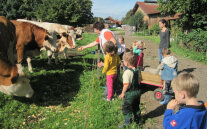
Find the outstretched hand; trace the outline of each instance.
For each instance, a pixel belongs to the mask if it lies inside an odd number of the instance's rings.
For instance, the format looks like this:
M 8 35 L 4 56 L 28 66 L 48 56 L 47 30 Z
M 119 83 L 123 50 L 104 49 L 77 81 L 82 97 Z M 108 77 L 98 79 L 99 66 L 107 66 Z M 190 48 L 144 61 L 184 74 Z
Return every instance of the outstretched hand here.
M 78 51 L 81 51 L 85 49 L 82 45 L 79 49 L 78 47 Z

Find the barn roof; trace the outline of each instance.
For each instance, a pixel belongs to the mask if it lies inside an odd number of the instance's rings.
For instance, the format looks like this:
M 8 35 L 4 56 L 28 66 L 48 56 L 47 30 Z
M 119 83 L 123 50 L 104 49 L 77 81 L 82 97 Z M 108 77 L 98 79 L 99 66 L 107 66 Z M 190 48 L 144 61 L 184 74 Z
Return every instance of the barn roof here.
M 156 3 L 149 3 L 141 2 L 137 2 L 134 7 L 133 9 L 133 13 L 135 13 L 139 6 L 144 12 L 144 13 L 148 14 L 146 15 L 159 13 L 162 11 L 157 10 L 158 6 L 158 4 Z
M 158 4 L 154 2 L 155 3 L 140 2 L 136 2 L 136 3 L 132 11 L 132 14 L 136 13 L 136 12 L 139 7 L 143 10 L 145 14 L 149 15 L 154 14 L 158 14 L 162 12 L 158 10 L 157 9 L 159 5 Z M 178 19 L 181 14 L 182 13 L 176 13 L 175 15 L 164 19 L 168 20 L 173 20 Z

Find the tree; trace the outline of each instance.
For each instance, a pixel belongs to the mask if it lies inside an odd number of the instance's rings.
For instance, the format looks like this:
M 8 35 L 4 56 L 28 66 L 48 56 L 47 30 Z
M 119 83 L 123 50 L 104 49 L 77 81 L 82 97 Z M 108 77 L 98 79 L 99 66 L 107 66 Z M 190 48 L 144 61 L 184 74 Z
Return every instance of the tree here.
M 100 22 L 104 23 L 104 19 L 100 17 L 94 17 L 93 22 L 98 22 L 96 21 L 100 20 Z
M 129 10 L 126 15 L 122 20 L 123 25 L 124 24 L 128 24 L 130 19 L 132 15 L 132 10 Z
M 9 19 L 26 18 L 24 17 L 30 18 L 35 17 L 34 14 L 34 12 L 37 6 L 41 1 L 42 0 L 17 0 L 19 1 L 15 0 L 0 0 L 1 3 L 0 8 L 0 15 L 6 16 Z
M 138 12 L 137 12 L 129 18 L 128 23 L 129 25 L 137 27 L 136 28 L 136 30 L 139 30 L 143 28 L 144 23 L 143 18 L 144 16 L 142 12 L 140 11 Z
M 92 3 L 92 1 L 90 0 L 44 0 L 42 4 L 40 4 L 35 14 L 38 18 L 43 20 L 44 21 L 62 23 L 60 24 L 65 24 L 76 25 L 74 26 L 90 23 L 93 21 L 93 15 L 91 11 Z
M 207 7 L 207 0 L 158 0 L 159 6 L 159 10 L 161 10 L 162 14 L 169 14 L 174 15 L 175 13 L 179 13 L 181 14 L 179 19 L 178 19 L 176 24 L 183 28 L 184 30 L 188 30 L 192 29 L 199 28 L 207 30 Z

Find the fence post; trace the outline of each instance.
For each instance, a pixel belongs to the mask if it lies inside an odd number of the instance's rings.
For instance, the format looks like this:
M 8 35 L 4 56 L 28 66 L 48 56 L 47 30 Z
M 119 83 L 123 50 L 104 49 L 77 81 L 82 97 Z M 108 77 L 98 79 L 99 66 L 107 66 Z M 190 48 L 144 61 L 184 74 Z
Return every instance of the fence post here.
M 97 57 L 97 65 L 100 61 L 100 45 L 98 44 Z M 97 78 L 100 79 L 100 72 L 98 71 L 100 71 L 98 66 L 97 68 Z

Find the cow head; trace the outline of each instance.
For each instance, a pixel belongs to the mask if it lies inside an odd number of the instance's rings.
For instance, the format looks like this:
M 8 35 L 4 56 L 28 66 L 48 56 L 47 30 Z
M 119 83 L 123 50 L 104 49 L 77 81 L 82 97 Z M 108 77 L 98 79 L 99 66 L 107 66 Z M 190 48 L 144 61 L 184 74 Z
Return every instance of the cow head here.
M 27 98 L 31 98 L 33 96 L 34 92 L 32 88 L 31 87 L 29 79 L 26 77 L 23 71 L 23 67 L 19 64 L 17 64 L 18 76 L 13 77 L 11 78 L 12 84 L 8 86 L 0 85 L 0 91 L 8 95 L 21 96 L 25 96 Z
M 75 48 L 75 42 L 71 36 L 64 32 L 63 33 L 59 35 L 62 37 L 58 40 L 57 45 L 58 51 L 62 52 L 65 48 Z
M 59 37 L 61 36 L 55 33 L 47 33 L 47 35 L 45 35 L 45 39 L 43 43 L 43 48 L 44 46 L 47 50 L 51 50 L 52 52 L 56 52 L 56 43 L 57 39 L 61 38 Z

